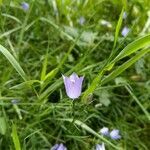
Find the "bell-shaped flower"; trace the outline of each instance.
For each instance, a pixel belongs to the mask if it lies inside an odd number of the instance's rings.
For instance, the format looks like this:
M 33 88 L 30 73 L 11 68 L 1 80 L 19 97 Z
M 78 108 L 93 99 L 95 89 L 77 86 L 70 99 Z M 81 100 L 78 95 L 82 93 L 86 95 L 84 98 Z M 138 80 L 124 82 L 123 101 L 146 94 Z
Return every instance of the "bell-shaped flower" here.
M 29 7 L 29 4 L 25 2 L 23 2 L 22 1 L 21 6 L 24 11 L 28 11 Z
M 49 150 L 67 150 L 67 149 L 62 143 L 60 144 L 56 144 Z
M 102 144 L 96 144 L 96 149 L 94 150 L 105 150 L 105 146 L 103 142 Z
M 123 37 L 126 37 L 130 30 L 129 28 L 125 26 L 122 30 L 121 34 L 122 34 Z
M 82 86 L 83 81 L 84 77 L 77 77 L 79 76 L 75 73 L 74 73 L 69 77 L 62 75 L 64 82 L 66 92 L 69 98 L 74 99 L 78 98 L 81 94 Z
M 107 127 L 103 127 L 102 130 L 101 128 L 99 132 L 104 136 L 109 136 L 109 129 Z
M 119 133 L 120 131 L 116 129 L 113 129 L 110 133 L 111 140 L 112 139 L 117 140 L 121 138 L 121 135 Z

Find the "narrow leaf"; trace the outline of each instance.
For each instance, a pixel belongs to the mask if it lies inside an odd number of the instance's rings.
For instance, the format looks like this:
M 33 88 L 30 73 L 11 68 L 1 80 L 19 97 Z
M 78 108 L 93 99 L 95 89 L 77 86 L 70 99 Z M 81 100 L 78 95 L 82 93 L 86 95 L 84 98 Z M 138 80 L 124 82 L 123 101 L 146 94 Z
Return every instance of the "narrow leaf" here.
M 0 46 L 0 51 L 8 60 L 19 74 L 23 79 L 23 80 L 27 81 L 27 77 L 25 73 L 21 67 L 20 65 L 9 51 L 1 45 Z
M 45 77 L 47 68 L 47 54 L 46 54 L 43 64 L 41 74 L 41 80 L 43 81 Z
M 135 52 L 140 49 L 150 45 L 150 35 L 145 35 L 147 36 L 142 37 L 127 45 L 118 55 L 111 63 L 114 63 L 123 58 L 130 55 L 131 54 Z
M 115 48 L 118 38 L 119 33 L 122 23 L 123 18 L 124 8 L 123 8 L 120 15 L 116 28 L 114 41 L 113 50 Z
M 0 134 L 5 135 L 7 127 L 6 126 L 6 121 L 4 117 L 0 117 Z
M 19 138 L 17 132 L 16 125 L 14 123 L 12 126 L 12 133 L 11 134 L 15 148 L 15 150 L 21 150 L 21 148 Z
M 104 84 L 108 82 L 116 77 L 128 68 L 134 63 L 138 60 L 144 55 L 149 52 L 150 52 L 150 49 L 145 49 L 143 50 L 142 50 L 136 55 L 120 66 L 110 74 L 101 81 L 101 84 Z

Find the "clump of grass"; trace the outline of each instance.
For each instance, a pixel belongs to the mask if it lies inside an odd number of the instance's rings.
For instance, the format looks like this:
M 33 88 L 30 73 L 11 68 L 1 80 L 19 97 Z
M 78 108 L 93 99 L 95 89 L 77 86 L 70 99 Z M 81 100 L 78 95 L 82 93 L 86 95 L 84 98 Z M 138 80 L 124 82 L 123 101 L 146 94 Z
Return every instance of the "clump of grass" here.
M 0 38 L 0 119 L 0 149 L 32 150 L 47 150 L 57 143 L 63 143 L 69 149 L 78 150 L 82 149 L 87 150 L 94 148 L 96 144 L 104 142 L 107 149 L 141 149 L 148 150 L 150 146 L 149 143 L 149 124 L 150 116 L 148 112 L 149 108 L 149 67 L 149 46 L 150 44 L 148 8 L 149 4 L 147 1 L 139 2 L 138 0 L 134 2 L 106 1 L 96 1 L 92 0 L 82 1 L 36 1 L 26 1 L 29 5 L 29 9 L 25 11 L 22 9 L 20 1 L 14 1 L 0 2 L 1 13 L 0 29 L 1 33 Z M 85 77 L 82 89 L 82 94 L 76 101 L 72 111 L 72 101 L 67 97 L 63 83 L 62 74 L 69 75 L 74 72 Z M 104 126 L 110 129 L 119 129 L 121 134 L 121 140 L 114 140 L 99 134 L 99 130 Z M 120 34 L 124 26 L 128 26 L 131 31 L 124 37 Z M 84 18 L 84 22 L 80 23 L 80 18 Z M 123 17 L 125 10 L 127 14 L 126 18 Z

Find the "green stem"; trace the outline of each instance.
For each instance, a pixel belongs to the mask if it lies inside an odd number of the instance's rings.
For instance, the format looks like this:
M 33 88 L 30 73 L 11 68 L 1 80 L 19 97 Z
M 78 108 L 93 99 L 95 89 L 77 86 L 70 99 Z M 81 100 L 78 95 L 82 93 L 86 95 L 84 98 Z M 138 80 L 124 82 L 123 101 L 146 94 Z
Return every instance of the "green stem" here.
M 144 107 L 139 100 L 130 89 L 128 86 L 125 86 L 125 87 L 132 97 L 136 102 L 144 113 L 148 119 L 149 121 L 150 119 L 150 115 L 148 111 L 147 111 L 145 107 L 144 109 Z
M 75 100 L 73 100 L 72 105 L 72 115 L 73 119 L 72 123 L 74 123 L 75 119 Z

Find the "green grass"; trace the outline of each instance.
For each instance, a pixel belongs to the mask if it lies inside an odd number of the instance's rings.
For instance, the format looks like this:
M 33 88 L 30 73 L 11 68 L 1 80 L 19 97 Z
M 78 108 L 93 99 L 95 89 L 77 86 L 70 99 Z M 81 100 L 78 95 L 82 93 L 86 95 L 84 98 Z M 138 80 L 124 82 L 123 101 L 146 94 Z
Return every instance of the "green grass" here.
M 150 150 L 149 138 L 150 134 L 150 105 L 149 101 L 150 97 L 150 82 L 149 78 L 150 74 L 150 38 L 149 21 L 150 21 L 149 12 L 150 2 L 146 0 L 141 1 L 137 0 L 132 1 L 106 0 L 84 0 L 86 1 L 68 0 L 34 0 L 26 1 L 30 4 L 30 8 L 27 12 L 22 9 L 20 0 L 4 0 L 0 2 L 1 13 L 0 14 L 0 149 L 7 150 L 49 150 L 55 143 L 64 143 L 69 150 L 90 150 L 94 148 L 96 144 L 104 142 L 107 150 L 112 150 L 116 149 L 121 150 Z M 67 97 L 62 78 L 62 73 L 68 76 L 75 71 L 79 76 L 84 76 L 84 80 L 82 94 L 75 102 L 75 106 L 72 106 L 72 101 Z M 114 129 L 119 129 L 122 137 L 119 141 L 112 140 L 99 134 L 99 130 L 105 126 Z M 125 37 L 121 36 L 121 32 L 124 26 L 130 27 L 130 33 Z M 101 24 L 102 20 L 110 21 L 111 26 L 105 26 Z M 80 17 L 84 17 L 85 21 L 82 26 L 79 22 Z M 123 18 L 123 11 L 127 11 L 127 19 Z M 12 100 L 17 100 L 17 103 L 12 103 Z

